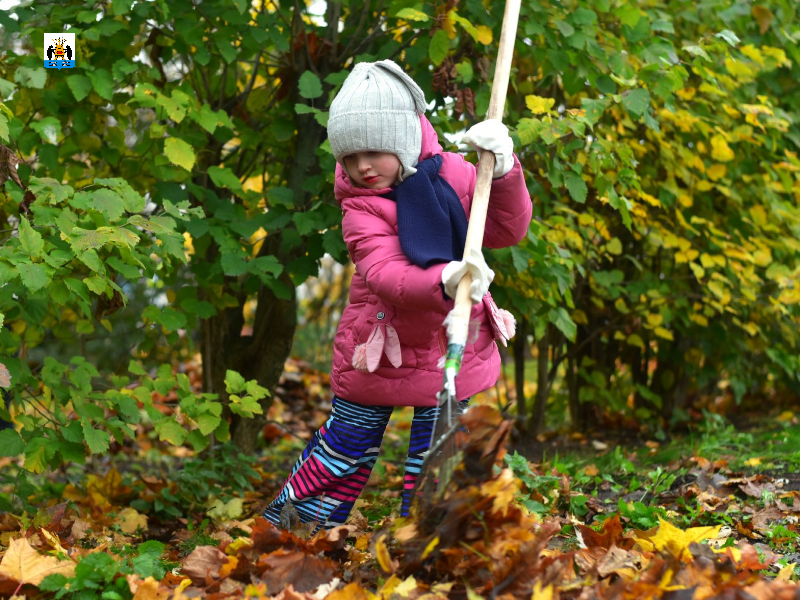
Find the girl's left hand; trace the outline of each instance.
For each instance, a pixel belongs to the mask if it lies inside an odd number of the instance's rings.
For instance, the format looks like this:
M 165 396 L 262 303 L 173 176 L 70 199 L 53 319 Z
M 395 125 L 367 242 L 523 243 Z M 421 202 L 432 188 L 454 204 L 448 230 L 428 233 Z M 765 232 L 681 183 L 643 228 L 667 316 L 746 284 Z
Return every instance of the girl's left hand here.
M 478 150 L 484 150 L 493 152 L 496 158 L 493 175 L 495 179 L 503 176 L 510 172 L 514 165 L 513 148 L 513 142 L 508 133 L 508 129 L 501 121 L 494 119 L 488 119 L 471 127 L 462 138 L 462 142 Z

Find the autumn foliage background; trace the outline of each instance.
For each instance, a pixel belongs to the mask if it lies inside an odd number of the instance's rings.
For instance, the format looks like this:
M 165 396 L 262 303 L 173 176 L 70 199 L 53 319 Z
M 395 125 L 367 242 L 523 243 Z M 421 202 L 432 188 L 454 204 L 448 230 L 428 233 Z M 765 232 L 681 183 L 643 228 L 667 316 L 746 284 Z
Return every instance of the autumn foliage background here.
M 138 593 L 137 578 L 154 580 L 140 593 L 183 594 L 162 561 L 177 560 L 176 527 L 197 537 L 204 518 L 233 524 L 211 560 L 217 582 L 256 573 L 265 587 L 253 594 L 275 595 L 281 558 L 330 552 L 316 586 L 291 593 L 309 593 L 346 572 L 363 574 L 363 593 L 400 594 L 368 573 L 378 560 L 381 574 L 395 573 L 406 594 L 579 594 L 567 571 L 589 567 L 598 598 L 624 592 L 615 581 L 649 582 L 646 594 L 667 594 L 673 575 L 689 590 L 694 572 L 681 571 L 688 556 L 703 560 L 708 590 L 756 585 L 764 558 L 742 548 L 725 559 L 668 539 L 623 513 L 618 532 L 608 519 L 584 560 L 566 552 L 479 578 L 488 566 L 475 563 L 466 579 L 449 577 L 436 544 L 422 557 L 435 534 L 407 529 L 386 546 L 375 520 L 312 542 L 270 531 L 262 521 L 241 525 L 272 492 L 296 450 L 290 440 L 305 437 L 325 418 L 330 345 L 351 275 L 332 189 L 334 161 L 324 132 L 330 101 L 355 61 L 391 58 L 402 64 L 428 94 L 430 119 L 448 150 L 487 110 L 503 4 L 476 0 L 298 3 L 237 0 L 20 3 L 0 13 L 0 384 L 5 401 L 0 439 L 4 556 L 45 557 L 33 546 L 69 553 L 83 544 L 75 506 L 87 502 L 97 528 L 110 508 L 132 510 L 126 536 L 147 529 L 156 543 L 93 562 L 88 580 L 125 597 Z M 515 419 L 513 438 L 529 454 L 556 432 L 624 431 L 623 438 L 667 440 L 687 428 L 724 429 L 718 418 L 744 422 L 755 408 L 791 427 L 800 374 L 800 241 L 800 28 L 794 1 L 525 0 L 522 10 L 505 116 L 535 204 L 527 239 L 514 248 L 486 252 L 496 273 L 492 295 L 518 318 L 518 335 L 506 351 L 501 381 L 476 403 L 497 406 Z M 501 447 L 486 455 L 511 469 L 463 479 L 463 493 L 502 498 L 484 516 L 517 541 L 476 555 L 525 557 L 553 551 L 555 529 L 506 502 L 509 497 L 542 504 L 542 487 L 570 498 L 570 484 L 523 477 L 551 477 L 523 463 L 505 464 Z M 76 33 L 76 67 L 69 70 L 43 69 L 43 34 L 67 30 Z M 718 448 L 690 464 L 695 477 L 735 479 Z M 45 579 L 0 569 L 14 592 L 30 592 Z M 531 513 L 539 516 L 578 514 L 571 501 Z M 618 559 L 638 565 L 625 576 L 597 565 Z M 423 563 L 430 576 L 408 584 Z M 152 529 L 173 522 L 159 542 Z M 210 586 L 202 572 L 190 585 Z M 41 591 L 64 590 L 51 580 Z

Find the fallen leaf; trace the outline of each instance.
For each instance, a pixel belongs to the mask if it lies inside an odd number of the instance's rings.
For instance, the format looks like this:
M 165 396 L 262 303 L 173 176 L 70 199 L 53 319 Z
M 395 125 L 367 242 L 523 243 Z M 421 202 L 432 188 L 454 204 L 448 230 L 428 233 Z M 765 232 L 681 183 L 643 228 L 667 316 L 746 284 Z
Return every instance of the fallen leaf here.
M 127 507 L 119 511 L 118 517 L 114 522 L 118 524 L 123 532 L 130 535 L 134 534 L 140 527 L 144 530 L 147 530 L 148 522 L 147 516 L 141 514 L 133 508 Z
M 201 586 L 205 585 L 207 574 L 214 579 L 220 578 L 220 568 L 228 562 L 228 557 L 215 546 L 198 546 L 187 556 L 181 569 L 182 573 L 190 578 L 195 585 Z
M 386 573 L 393 573 L 395 569 L 386 543 L 386 535 L 382 535 L 377 537 L 374 544 L 373 551 L 377 561 L 381 568 Z
M 328 595 L 326 600 L 375 600 L 376 596 L 371 592 L 365 589 L 357 583 L 353 582 L 345 586 L 344 588 L 334 591 Z
M 258 567 L 267 567 L 259 579 L 267 585 L 268 593 L 275 593 L 279 590 L 291 584 L 296 591 L 301 593 L 313 590 L 321 585 L 328 583 L 333 579 L 334 566 L 331 561 L 307 555 L 299 551 L 289 551 L 281 549 L 259 559 Z
M 690 561 L 692 557 L 688 547 L 691 543 L 717 537 L 722 526 L 710 527 L 702 527 L 690 528 L 684 531 L 659 518 L 659 526 L 647 531 L 633 531 L 631 537 L 646 551 L 658 550 L 667 552 L 679 560 Z
M 75 564 L 69 560 L 60 560 L 54 557 L 41 555 L 32 547 L 26 538 L 12 540 L 0 564 L 0 574 L 19 583 L 37 585 L 47 576 L 53 574 L 61 574 L 68 577 L 74 574 Z
M 150 575 L 143 581 L 133 574 L 128 577 L 129 590 L 133 593 L 133 600 L 167 600 L 172 594 L 168 591 L 159 592 L 159 582 Z

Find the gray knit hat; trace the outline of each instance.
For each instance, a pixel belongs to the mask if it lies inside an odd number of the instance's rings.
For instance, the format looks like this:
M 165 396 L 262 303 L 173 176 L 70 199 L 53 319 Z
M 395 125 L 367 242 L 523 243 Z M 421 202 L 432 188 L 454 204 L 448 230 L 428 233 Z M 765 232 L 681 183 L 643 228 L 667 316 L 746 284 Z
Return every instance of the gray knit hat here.
M 421 150 L 421 129 L 419 115 L 424 114 L 426 107 L 424 94 L 417 84 L 395 63 L 389 59 L 376 62 L 357 64 L 344 82 L 341 89 L 331 104 L 327 130 L 333 154 L 338 162 L 342 163 L 343 157 L 356 152 L 369 151 L 389 152 L 397 155 L 407 176 L 414 172 Z

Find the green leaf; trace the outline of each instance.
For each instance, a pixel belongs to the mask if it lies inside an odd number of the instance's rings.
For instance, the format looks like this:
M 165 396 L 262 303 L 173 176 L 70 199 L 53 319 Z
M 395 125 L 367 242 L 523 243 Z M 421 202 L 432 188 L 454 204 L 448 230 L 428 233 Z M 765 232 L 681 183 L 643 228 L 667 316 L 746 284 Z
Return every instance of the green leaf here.
M 87 77 L 83 75 L 70 75 L 66 79 L 67 84 L 77 101 L 81 101 L 89 95 L 93 87 L 91 80 Z
M 49 440 L 42 438 L 34 438 L 28 442 L 25 452 L 24 467 L 29 471 L 36 473 L 41 473 L 46 469 L 48 457 L 48 448 Z
M 0 431 L 0 457 L 14 457 L 24 452 L 26 445 L 19 433 L 13 429 L 7 429 Z
M 571 36 L 576 32 L 573 26 L 565 21 L 561 20 L 556 20 L 555 23 L 556 26 L 564 37 L 569 37 Z
M 443 29 L 438 29 L 430 41 L 429 50 L 429 57 L 435 66 L 439 65 L 443 62 L 449 51 L 450 41 L 447 34 Z
M 106 100 L 112 100 L 114 87 L 115 83 L 113 77 L 110 72 L 105 69 L 100 68 L 93 71 L 88 72 L 88 76 L 91 80 L 95 90 L 100 97 Z
M 592 10 L 584 8 L 577 8 L 572 14 L 572 20 L 575 24 L 582 25 L 588 25 L 596 23 L 598 19 L 596 13 Z
M 15 70 L 14 80 L 22 86 L 35 89 L 43 89 L 47 79 L 47 71 L 44 67 L 38 68 L 30 68 L 20 66 Z
M 120 218 L 125 211 L 125 206 L 120 196 L 110 189 L 101 189 L 90 192 L 90 200 L 92 208 L 107 217 L 108 221 L 115 221 Z
M 188 298 L 181 301 L 181 308 L 190 313 L 198 315 L 201 318 L 209 318 L 217 314 L 215 307 L 210 302 L 197 300 L 196 298 Z
M 548 319 L 570 340 L 574 340 L 577 332 L 577 326 L 571 318 L 566 309 L 562 307 L 550 309 L 548 315 Z
M 169 331 L 175 331 L 186 327 L 186 316 L 182 313 L 170 307 L 166 307 L 159 312 L 156 320 Z
M 185 440 L 187 433 L 183 427 L 172 418 L 166 418 L 154 424 L 155 429 L 159 436 L 159 439 L 163 441 L 167 441 L 173 445 L 180 446 Z
M 84 438 L 92 454 L 99 454 L 104 453 L 108 450 L 110 441 L 110 435 L 104 431 L 93 427 L 89 420 L 84 417 L 81 420 L 82 429 L 84 434 Z
M 215 166 L 211 166 L 208 170 L 208 173 L 212 181 L 216 186 L 229 189 L 233 191 L 242 191 L 242 185 L 238 177 L 228 168 L 223 168 Z
M 571 197 L 576 201 L 582 204 L 585 203 L 588 192 L 586 183 L 580 175 L 571 171 L 566 177 L 565 183 Z
M 127 229 L 119 227 L 100 227 L 95 230 L 88 230 L 76 227 L 69 233 L 71 247 L 79 255 L 84 251 L 101 247 L 109 243 L 120 247 L 133 248 L 139 239 L 138 235 Z
M 582 98 L 581 103 L 582 107 L 585 111 L 585 118 L 588 124 L 593 127 L 600 118 L 605 110 L 610 105 L 610 100 L 606 98 L 602 99 L 596 99 Z
M 637 88 L 639 89 L 630 90 L 623 93 L 622 98 L 623 106 L 631 113 L 637 116 L 641 116 L 650 105 L 651 97 L 649 91 L 643 88 Z
M 1 139 L 7 142 L 9 141 L 9 135 L 8 120 L 4 114 L 0 113 L 0 139 Z
M 212 433 L 216 429 L 220 422 L 221 418 L 208 413 L 202 413 L 197 419 L 198 427 L 202 434 L 206 436 Z
M 727 29 L 715 34 L 715 37 L 721 38 L 728 43 L 731 47 L 736 47 L 741 41 L 735 33 Z
M 416 9 L 412 8 L 404 8 L 397 12 L 396 17 L 399 19 L 422 22 L 427 22 L 430 18 L 427 14 Z
M 32 228 L 27 218 L 22 217 L 19 224 L 19 237 L 20 243 L 24 251 L 31 257 L 39 257 L 44 247 L 44 242 L 41 234 Z
M 22 263 L 17 265 L 22 282 L 30 292 L 36 292 L 49 284 L 51 277 L 46 268 L 40 264 L 34 264 Z
M 246 382 L 244 378 L 238 372 L 231 370 L 227 370 L 225 378 L 226 388 L 229 393 L 239 393 L 245 390 Z
M 308 99 L 314 99 L 320 97 L 323 93 L 322 84 L 318 76 L 308 70 L 301 75 L 298 84 L 298 90 L 301 96 Z
M 195 163 L 195 153 L 191 146 L 183 140 L 178 138 L 171 137 L 166 139 L 164 146 L 164 150 L 165 154 L 170 161 L 188 171 L 191 171 Z

